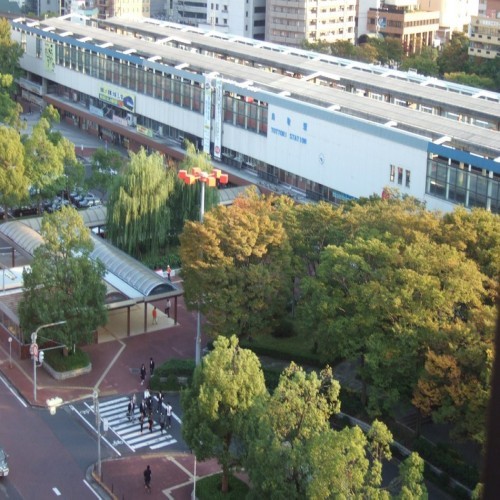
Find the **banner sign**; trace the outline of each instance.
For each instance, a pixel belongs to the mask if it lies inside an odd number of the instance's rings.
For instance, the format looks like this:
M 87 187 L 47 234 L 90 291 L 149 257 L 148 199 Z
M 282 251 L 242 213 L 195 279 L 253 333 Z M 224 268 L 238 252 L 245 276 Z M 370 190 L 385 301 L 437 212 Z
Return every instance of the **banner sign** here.
M 212 96 L 211 77 L 205 74 L 204 93 L 204 119 L 203 142 L 203 152 L 210 154 L 210 147 L 211 125 L 211 110 Z
M 134 112 L 135 110 L 135 96 L 127 93 L 128 91 L 119 88 L 114 86 L 102 83 L 99 87 L 99 99 L 103 101 L 126 110 Z
M 214 157 L 220 160 L 221 158 L 222 124 L 222 113 L 223 91 L 222 79 L 217 77 L 215 85 L 215 105 L 214 128 Z
M 149 128 L 145 127 L 141 125 L 137 125 L 136 128 L 137 132 L 138 132 L 144 135 L 152 138 L 153 136 L 153 130 Z
M 44 48 L 44 64 L 46 71 L 54 73 L 55 69 L 56 59 L 55 49 L 55 45 L 53 42 L 45 41 Z

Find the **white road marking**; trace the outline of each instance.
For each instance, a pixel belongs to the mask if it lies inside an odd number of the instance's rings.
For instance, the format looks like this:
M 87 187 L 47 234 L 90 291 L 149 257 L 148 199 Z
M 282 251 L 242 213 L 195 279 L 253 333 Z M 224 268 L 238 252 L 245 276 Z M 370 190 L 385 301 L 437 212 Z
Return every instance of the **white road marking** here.
M 0 375 L 0 379 L 8 390 L 12 393 L 21 404 L 26 408 L 28 406 L 22 398 L 20 398 L 16 391 L 13 388 L 4 377 Z
M 88 488 L 98 499 L 102 500 L 102 499 L 86 480 L 84 479 L 83 481 L 84 483 Z
M 61 492 L 58 490 L 59 489 L 55 487 L 53 488 L 52 489 L 56 495 L 57 496 L 61 496 Z

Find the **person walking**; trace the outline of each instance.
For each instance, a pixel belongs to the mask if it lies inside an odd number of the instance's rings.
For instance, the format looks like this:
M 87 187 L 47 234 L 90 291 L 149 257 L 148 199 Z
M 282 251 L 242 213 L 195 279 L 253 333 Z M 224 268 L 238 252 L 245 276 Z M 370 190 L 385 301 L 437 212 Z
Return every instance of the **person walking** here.
M 151 488 L 150 484 L 151 482 L 151 478 L 152 472 L 149 465 L 148 464 L 146 469 L 145 469 L 143 474 L 144 478 L 145 489 L 150 493 L 151 493 Z
M 159 421 L 161 433 L 162 435 L 165 428 L 165 414 L 162 412 L 160 412 L 160 416 Z
M 139 418 L 140 424 L 140 432 L 142 435 L 143 431 L 144 419 L 144 415 L 142 412 Z
M 154 421 L 153 420 L 152 413 L 149 414 L 148 422 L 149 432 L 152 433 L 153 431 L 153 425 Z
M 166 408 L 167 428 L 171 428 L 172 409 L 170 402 L 167 402 L 166 407 Z
M 167 272 L 167 277 L 168 281 L 171 281 L 171 269 L 170 265 L 167 265 L 166 274 Z
M 165 310 L 165 314 L 169 317 L 170 317 L 170 310 L 171 304 L 170 299 L 167 299 L 166 304 Z
M 152 311 L 152 319 L 153 317 L 152 325 L 157 325 L 157 310 L 156 306 L 155 306 Z
M 132 407 L 132 399 L 130 399 L 128 403 L 127 412 L 127 416 L 129 421 L 133 420 L 132 419 L 133 412 Z
M 150 371 L 150 376 L 152 377 L 154 375 L 155 363 L 152 357 L 150 357 L 149 367 Z
M 135 420 L 135 414 L 136 400 L 137 402 L 136 397 L 135 393 L 134 393 L 131 399 L 132 407 L 132 422 L 136 421 Z
M 146 369 L 144 363 L 142 363 L 140 370 L 141 385 L 143 385 L 145 380 L 146 374 Z
M 160 414 L 162 412 L 163 396 L 160 390 L 158 393 L 158 405 L 157 410 Z

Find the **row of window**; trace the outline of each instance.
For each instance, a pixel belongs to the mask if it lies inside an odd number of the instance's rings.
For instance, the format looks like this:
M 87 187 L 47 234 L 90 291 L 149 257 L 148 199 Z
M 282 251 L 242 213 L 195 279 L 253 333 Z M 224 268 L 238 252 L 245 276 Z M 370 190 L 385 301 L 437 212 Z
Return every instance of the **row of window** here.
M 468 208 L 479 207 L 487 209 L 494 213 L 500 213 L 500 175 L 492 172 L 487 172 L 474 167 L 466 168 L 453 162 L 449 162 L 444 159 L 437 158 L 429 160 L 427 169 L 426 188 L 426 192 L 440 198 L 442 198 L 451 202 L 461 204 Z
M 122 60 L 111 59 L 102 54 L 98 54 L 80 50 L 73 46 L 55 44 L 55 58 L 57 63 L 62 66 L 136 92 L 203 114 L 204 110 L 204 89 L 196 82 L 182 79 L 170 74 L 149 70 Z M 225 122 L 263 135 L 267 135 L 267 103 L 257 102 L 247 102 L 241 96 L 226 94 L 223 100 L 223 118 Z M 37 55 L 41 58 L 41 51 L 37 50 Z M 211 110 L 214 117 L 214 103 Z
M 403 185 L 403 181 L 406 188 L 410 188 L 411 176 L 411 171 L 407 169 L 406 170 L 401 167 L 396 166 L 391 164 L 390 167 L 390 182 L 395 183 L 397 182 L 398 185 Z

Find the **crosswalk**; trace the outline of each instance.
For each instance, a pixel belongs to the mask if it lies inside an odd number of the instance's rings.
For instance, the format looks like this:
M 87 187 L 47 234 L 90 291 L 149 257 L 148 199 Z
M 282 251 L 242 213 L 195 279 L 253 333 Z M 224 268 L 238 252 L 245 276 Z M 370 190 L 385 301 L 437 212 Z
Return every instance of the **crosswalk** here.
M 139 418 L 139 411 L 137 407 L 135 411 L 134 419 L 129 419 L 127 412 L 129 398 L 125 396 L 99 402 L 99 411 L 102 422 L 107 422 L 108 429 L 116 435 L 118 439 L 113 441 L 113 445 L 124 444 L 134 451 L 145 449 L 156 450 L 170 446 L 178 442 L 170 433 L 170 429 L 164 429 L 162 434 L 158 420 L 158 413 L 152 414 L 155 420 L 151 433 L 146 422 L 144 424 L 142 433 Z M 84 403 L 90 412 L 94 413 L 94 409 L 92 404 Z M 156 408 L 157 403 L 155 400 L 154 404 Z

